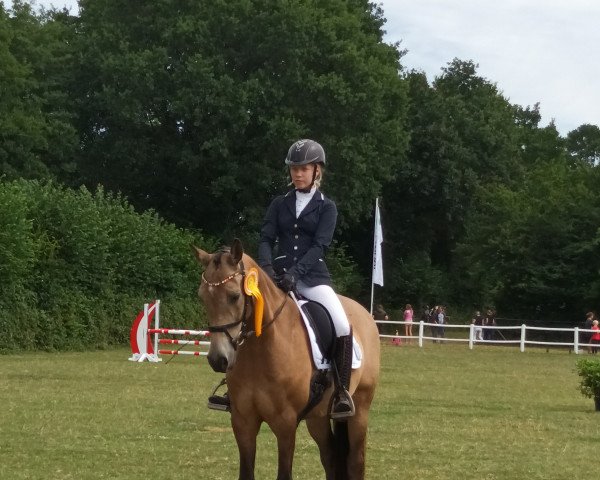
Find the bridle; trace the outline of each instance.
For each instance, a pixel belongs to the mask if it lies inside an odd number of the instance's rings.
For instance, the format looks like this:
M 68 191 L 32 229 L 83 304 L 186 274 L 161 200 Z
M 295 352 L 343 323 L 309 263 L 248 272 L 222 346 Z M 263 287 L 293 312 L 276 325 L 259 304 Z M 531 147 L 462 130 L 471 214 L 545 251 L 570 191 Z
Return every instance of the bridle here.
M 225 333 L 235 352 L 239 346 L 241 346 L 248 337 L 255 333 L 254 331 L 249 329 L 247 318 L 248 305 L 252 297 L 246 293 L 243 287 L 246 276 L 244 265 L 242 260 L 239 261 L 239 269 L 223 279 L 216 282 L 208 282 L 203 271 L 201 278 L 203 282 L 212 287 L 218 287 L 223 285 L 232 280 L 240 274 L 242 277 L 242 292 L 244 296 L 244 306 L 241 317 L 239 320 L 227 324 L 214 326 L 208 326 L 209 333 Z M 268 328 L 278 317 L 288 299 L 288 295 L 285 295 L 284 300 L 273 317 L 273 319 L 263 326 L 263 329 Z M 241 324 L 241 328 L 235 339 L 228 330 Z
M 234 350 L 243 343 L 249 334 L 246 319 L 246 313 L 248 309 L 248 304 L 250 299 L 242 287 L 242 291 L 244 295 L 244 308 L 240 319 L 234 322 L 222 325 L 214 326 L 208 326 L 208 331 L 211 333 L 225 333 L 227 336 Z M 228 276 L 216 282 L 209 282 L 205 276 L 205 272 L 203 272 L 201 277 L 203 282 L 212 287 L 219 287 L 234 279 L 238 275 L 242 275 L 242 286 L 243 286 L 246 274 L 243 261 L 239 262 L 240 269 L 234 272 Z M 236 327 L 241 324 L 241 330 L 235 338 L 230 334 L 229 329 Z

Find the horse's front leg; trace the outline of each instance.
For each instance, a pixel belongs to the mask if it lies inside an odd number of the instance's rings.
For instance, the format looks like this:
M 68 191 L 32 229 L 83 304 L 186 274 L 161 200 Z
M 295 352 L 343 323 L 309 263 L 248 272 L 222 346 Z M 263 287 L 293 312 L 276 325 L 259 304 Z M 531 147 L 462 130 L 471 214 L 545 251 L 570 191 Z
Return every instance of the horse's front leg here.
M 335 475 L 335 471 L 333 443 L 333 434 L 328 416 L 323 417 L 307 418 L 306 423 L 307 428 L 311 436 L 317 444 L 319 449 L 321 462 L 325 471 L 325 476 L 326 480 L 333 480 Z
M 276 421 L 269 424 L 277 439 L 278 449 L 278 469 L 277 480 L 292 480 L 292 468 L 295 445 L 297 425 L 296 414 L 294 411 L 280 416 Z
M 256 450 L 256 440 L 258 432 L 260 428 L 261 421 L 255 417 L 253 418 L 232 412 L 231 422 L 238 447 L 240 464 L 239 469 L 239 480 L 254 480 L 254 474 Z

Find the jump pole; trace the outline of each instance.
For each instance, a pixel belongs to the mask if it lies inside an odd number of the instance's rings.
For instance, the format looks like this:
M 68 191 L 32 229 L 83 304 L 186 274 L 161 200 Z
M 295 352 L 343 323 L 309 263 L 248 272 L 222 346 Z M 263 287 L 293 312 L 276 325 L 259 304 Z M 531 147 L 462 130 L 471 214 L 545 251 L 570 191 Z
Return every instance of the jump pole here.
M 208 337 L 210 332 L 203 330 L 187 330 L 177 329 L 159 328 L 157 329 L 149 329 L 148 332 L 157 336 L 161 333 L 165 334 L 176 335 L 203 336 Z M 158 338 L 158 344 L 165 345 L 185 345 L 206 346 L 210 346 L 210 341 L 196 340 L 188 340 L 170 339 Z M 208 355 L 208 351 L 197 351 L 175 350 L 157 349 L 158 355 L 185 355 L 204 356 Z

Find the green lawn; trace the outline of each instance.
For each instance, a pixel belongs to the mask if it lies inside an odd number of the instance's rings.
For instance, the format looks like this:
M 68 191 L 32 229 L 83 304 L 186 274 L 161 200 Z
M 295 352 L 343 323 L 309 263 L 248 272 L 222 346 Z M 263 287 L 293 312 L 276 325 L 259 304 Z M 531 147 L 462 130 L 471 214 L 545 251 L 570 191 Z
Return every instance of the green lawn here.
M 600 413 L 594 412 L 593 401 L 582 396 L 577 389 L 576 356 L 563 351 L 528 350 L 525 354 L 512 347 L 479 347 L 471 351 L 464 345 L 393 346 L 383 345 L 381 381 L 371 414 L 367 472 L 368 479 L 595 479 L 600 448 Z M 0 355 L 0 479 L 104 479 L 143 480 L 190 479 L 237 479 L 237 453 L 227 414 L 206 410 L 204 401 L 220 377 L 211 371 L 204 358 L 178 357 L 167 364 L 139 364 L 128 362 L 126 349 L 87 353 Z M 323 478 L 316 449 L 302 424 L 299 429 L 295 463 L 295 479 Z M 257 461 L 257 479 L 275 478 L 275 442 L 266 426 L 260 433 Z

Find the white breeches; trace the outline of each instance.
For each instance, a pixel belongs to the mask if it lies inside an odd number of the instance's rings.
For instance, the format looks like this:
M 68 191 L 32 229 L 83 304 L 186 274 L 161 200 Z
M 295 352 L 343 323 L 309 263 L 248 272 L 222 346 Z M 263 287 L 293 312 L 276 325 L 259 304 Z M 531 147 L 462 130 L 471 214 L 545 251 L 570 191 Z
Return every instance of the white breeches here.
M 348 320 L 342 305 L 335 291 L 329 285 L 320 285 L 312 287 L 307 286 L 300 280 L 297 284 L 297 289 L 300 294 L 307 299 L 315 301 L 323 305 L 331 315 L 337 337 L 350 335 L 350 328 Z

